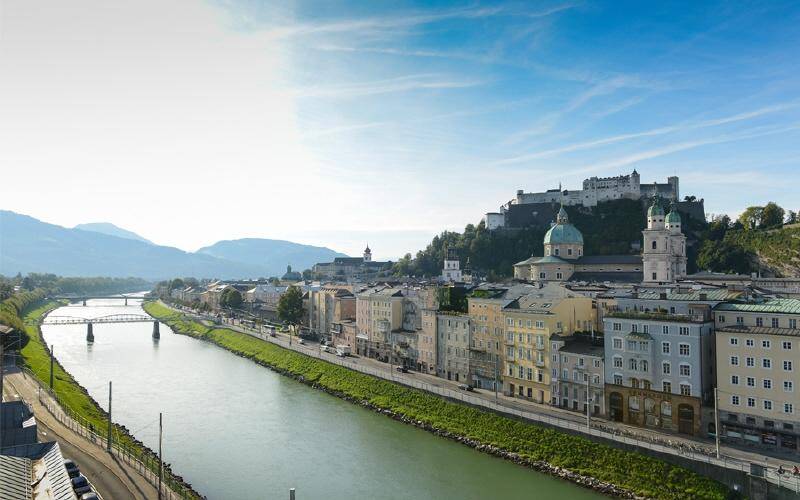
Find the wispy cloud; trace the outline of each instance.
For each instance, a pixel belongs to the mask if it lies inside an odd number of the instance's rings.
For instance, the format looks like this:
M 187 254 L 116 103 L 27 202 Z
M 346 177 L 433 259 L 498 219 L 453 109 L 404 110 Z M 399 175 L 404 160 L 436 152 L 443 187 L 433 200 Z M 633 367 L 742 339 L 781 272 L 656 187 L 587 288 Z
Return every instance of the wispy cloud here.
M 344 98 L 371 95 L 422 90 L 457 89 L 473 87 L 484 85 L 486 81 L 470 79 L 463 79 L 436 74 L 416 74 L 368 82 L 321 86 L 315 86 L 297 89 L 290 93 L 295 97 L 306 98 L 310 97 L 319 98 Z
M 624 134 L 565 146 L 523 155 L 507 158 L 495 163 L 500 164 L 510 164 L 523 162 L 555 156 L 562 154 L 599 147 L 639 138 L 657 136 L 668 134 L 695 130 L 750 120 L 769 114 L 788 110 L 800 106 L 800 102 L 792 101 L 761 108 L 724 117 L 694 122 L 685 122 L 634 133 Z
M 320 34 L 355 33 L 366 33 L 410 28 L 444 21 L 478 19 L 501 16 L 518 16 L 530 18 L 543 18 L 573 8 L 576 4 L 564 4 L 537 11 L 513 9 L 504 6 L 486 7 L 476 6 L 428 12 L 414 12 L 398 15 L 328 21 L 300 23 L 273 28 L 268 31 L 269 35 L 274 38 L 282 38 Z
M 744 140 L 796 131 L 800 129 L 800 122 L 780 127 L 758 127 L 739 133 L 725 134 L 697 140 L 680 142 L 638 152 L 621 157 L 594 164 L 588 167 L 568 172 L 562 172 L 561 175 L 585 174 L 595 172 L 608 171 L 640 162 L 704 146 Z

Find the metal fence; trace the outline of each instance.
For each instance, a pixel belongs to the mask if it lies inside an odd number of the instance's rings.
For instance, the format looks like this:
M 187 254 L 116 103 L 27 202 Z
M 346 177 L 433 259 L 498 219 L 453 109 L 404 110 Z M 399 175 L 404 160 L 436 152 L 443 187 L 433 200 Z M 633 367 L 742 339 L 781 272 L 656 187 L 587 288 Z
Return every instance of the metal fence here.
M 349 369 L 441 396 L 446 398 L 489 409 L 493 411 L 595 437 L 699 462 L 706 463 L 732 470 L 751 473 L 751 462 L 723 454 L 718 459 L 714 448 L 667 438 L 647 437 L 594 422 L 588 427 L 584 417 L 581 422 L 569 420 L 552 414 L 516 408 L 504 402 L 497 402 L 465 392 L 396 375 L 391 369 L 381 370 L 361 365 L 353 359 L 328 356 L 310 346 L 299 346 L 296 341 L 291 345 L 282 336 L 272 337 L 259 329 L 228 323 L 227 326 L 246 334 Z M 764 478 L 772 483 L 800 493 L 800 476 L 795 476 L 789 470 L 780 475 L 777 468 L 767 467 Z M 213 318 L 188 312 L 197 319 L 213 320 Z
M 22 369 L 39 387 L 39 401 L 54 418 L 71 430 L 88 441 L 107 449 L 107 439 L 103 430 L 97 429 L 86 419 L 69 408 L 49 387 L 45 385 L 27 368 Z M 157 455 L 141 446 L 132 447 L 124 445 L 112 437 L 111 454 L 132 468 L 158 490 L 159 484 L 159 461 Z M 198 493 L 186 486 L 164 468 L 161 486 L 162 498 L 166 500 L 189 499 L 202 498 Z

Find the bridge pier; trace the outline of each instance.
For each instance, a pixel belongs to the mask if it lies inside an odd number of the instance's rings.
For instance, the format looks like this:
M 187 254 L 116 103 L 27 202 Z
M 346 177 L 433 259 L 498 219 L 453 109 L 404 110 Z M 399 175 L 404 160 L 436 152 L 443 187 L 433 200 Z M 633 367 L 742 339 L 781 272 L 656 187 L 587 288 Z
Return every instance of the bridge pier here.
M 127 306 L 128 304 L 128 300 L 127 296 L 124 300 L 124 305 Z
M 152 336 L 155 340 L 160 338 L 159 323 L 157 320 L 153 322 L 153 331 Z
M 93 324 L 89 321 L 87 324 L 87 336 L 86 338 L 87 342 L 92 343 L 94 342 L 93 328 Z

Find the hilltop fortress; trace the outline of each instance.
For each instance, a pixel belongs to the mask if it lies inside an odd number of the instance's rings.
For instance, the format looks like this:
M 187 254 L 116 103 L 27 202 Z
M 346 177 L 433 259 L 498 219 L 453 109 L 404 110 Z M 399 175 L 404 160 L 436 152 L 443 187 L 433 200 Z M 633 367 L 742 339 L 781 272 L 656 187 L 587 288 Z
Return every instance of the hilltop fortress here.
M 639 174 L 635 169 L 631 174 L 604 178 L 592 177 L 583 181 L 583 189 L 577 190 L 550 189 L 544 192 L 526 193 L 522 190 L 517 191 L 516 197 L 500 207 L 500 211 L 486 213 L 483 219 L 487 229 L 496 229 L 506 227 L 519 227 L 526 224 L 520 224 L 520 211 L 525 213 L 528 220 L 528 212 L 537 213 L 536 205 L 562 204 L 568 206 L 580 205 L 586 207 L 594 207 L 600 202 L 624 199 L 640 200 L 652 198 L 656 196 L 669 201 L 679 201 L 679 180 L 677 176 L 668 177 L 666 183 L 641 184 Z

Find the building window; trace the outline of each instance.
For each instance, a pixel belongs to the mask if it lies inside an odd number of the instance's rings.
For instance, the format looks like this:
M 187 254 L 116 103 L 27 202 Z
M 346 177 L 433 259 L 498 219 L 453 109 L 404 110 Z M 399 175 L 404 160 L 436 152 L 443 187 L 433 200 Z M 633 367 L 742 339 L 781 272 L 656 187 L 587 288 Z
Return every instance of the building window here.
M 783 384 L 783 388 L 785 392 L 793 392 L 793 381 L 784 381 Z
M 740 404 L 740 397 L 737 395 L 732 395 L 731 398 L 731 404 L 737 406 Z
M 762 384 L 763 382 L 763 388 L 769 390 L 772 388 L 772 383 L 771 379 L 763 379 Z
M 746 366 L 749 367 L 754 367 L 754 358 L 752 357 L 747 357 L 746 360 Z
M 679 354 L 682 356 L 689 356 L 690 354 L 690 348 L 689 344 L 686 344 L 682 343 L 680 344 L 679 345 Z
M 557 280 L 561 280 L 562 278 L 562 274 L 561 272 L 557 272 L 556 277 Z
M 762 361 L 762 368 L 767 369 L 771 369 L 771 359 L 769 358 L 763 358 Z
M 729 340 L 730 345 L 733 346 L 737 346 L 738 344 L 738 338 L 734 337 L 731 337 Z
M 718 315 L 718 320 L 720 323 L 724 323 L 725 321 L 725 316 L 723 315 Z
M 667 393 L 671 393 L 671 382 L 667 381 L 663 381 L 662 384 L 662 388 L 663 392 Z
M 790 341 L 783 341 L 782 344 L 782 349 L 787 350 L 791 350 L 792 348 L 792 342 Z
M 691 376 L 691 372 L 690 365 L 686 364 L 681 364 L 679 369 L 680 375 L 685 377 L 689 377 Z
M 638 365 L 637 364 L 637 360 L 635 359 L 630 359 L 629 362 L 629 369 L 634 371 L 637 370 Z
M 734 385 L 739 385 L 739 376 L 737 375 L 731 375 L 731 384 Z
M 772 409 L 772 401 L 768 400 L 764 400 L 763 403 L 763 409 L 767 411 L 771 411 Z
M 539 273 L 539 277 L 541 280 L 545 280 L 546 278 L 546 274 L 545 272 L 541 272 Z
M 684 396 L 691 396 L 691 386 L 687 384 L 680 384 L 680 394 Z
M 746 340 L 746 346 L 749 347 L 754 347 L 754 340 L 750 338 L 749 338 L 747 339 Z
M 738 356 L 730 356 L 730 365 L 733 366 L 738 366 L 739 364 L 739 360 Z
M 736 323 L 740 325 L 744 324 L 744 318 L 740 316 L 737 316 L 736 319 Z
M 623 358 L 619 356 L 614 356 L 613 361 L 613 367 L 616 368 L 622 368 L 623 366 Z
M 793 369 L 793 362 L 790 360 L 784 360 L 783 363 L 783 370 L 786 371 L 792 371 Z
M 789 328 L 792 329 L 797 329 L 797 320 L 795 319 L 789 319 Z
M 755 378 L 753 377 L 747 377 L 746 379 L 746 383 L 748 387 L 755 387 Z
M 671 373 L 671 364 L 668 362 L 663 362 L 662 365 L 662 373 L 665 375 L 670 375 Z
M 766 340 L 762 340 L 762 348 L 766 349 L 770 349 L 771 347 L 771 342 L 772 341 L 764 339 Z
M 755 398 L 751 397 L 748 397 L 747 400 L 747 406 L 751 408 L 754 408 L 756 405 Z
M 670 354 L 670 350 L 671 346 L 670 342 L 662 342 L 662 353 L 665 354 Z
M 658 273 L 654 272 L 652 274 L 652 280 L 657 280 L 657 274 Z
M 656 248 L 657 250 L 657 241 L 655 240 L 653 240 L 651 246 L 651 248 L 655 250 Z
M 756 320 L 756 326 L 761 327 L 763 326 L 763 318 L 759 317 L 757 317 Z
M 689 334 L 689 327 L 680 327 L 679 330 L 679 335 L 686 336 L 690 335 Z
M 774 328 L 778 328 L 779 326 L 779 322 L 778 318 L 772 318 L 771 321 L 771 326 Z
M 788 414 L 792 414 L 793 412 L 793 404 L 791 403 L 784 403 L 784 413 Z
M 663 325 L 662 328 L 662 334 L 668 335 L 670 333 L 668 325 Z
M 622 375 L 614 375 L 613 378 L 614 384 L 617 385 L 621 386 L 623 383 L 623 379 Z

